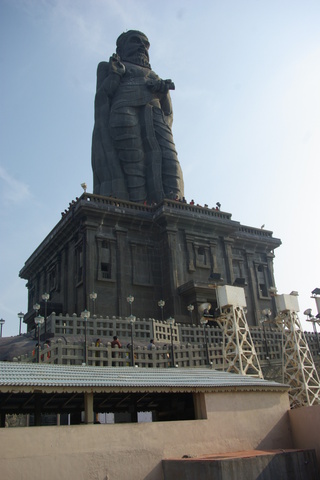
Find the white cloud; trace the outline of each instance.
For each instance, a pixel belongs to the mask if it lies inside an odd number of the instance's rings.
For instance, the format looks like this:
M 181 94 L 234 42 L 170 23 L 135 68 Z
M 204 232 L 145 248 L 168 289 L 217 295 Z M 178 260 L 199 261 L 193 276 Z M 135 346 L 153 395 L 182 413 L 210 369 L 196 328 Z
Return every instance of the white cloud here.
M 119 25 L 118 35 L 127 29 L 134 28 L 136 25 L 138 16 L 140 22 L 145 23 L 149 18 L 149 13 L 145 12 L 142 7 L 137 14 L 137 3 L 130 0 L 120 2 L 117 0 L 106 0 L 102 1 L 96 0 L 90 2 L 84 1 L 75 2 L 68 0 L 58 0 L 53 4 L 51 13 L 52 33 L 55 41 L 62 39 L 69 42 L 79 50 L 81 50 L 84 56 L 96 55 L 98 51 L 102 53 L 107 49 L 107 55 L 111 54 L 106 47 L 106 40 L 111 41 L 114 48 L 116 37 L 115 39 L 114 30 Z
M 0 178 L 2 186 L 1 187 L 1 193 L 5 202 L 12 202 L 16 204 L 22 203 L 28 199 L 32 196 L 28 185 L 16 179 L 7 172 L 4 168 L 0 166 Z

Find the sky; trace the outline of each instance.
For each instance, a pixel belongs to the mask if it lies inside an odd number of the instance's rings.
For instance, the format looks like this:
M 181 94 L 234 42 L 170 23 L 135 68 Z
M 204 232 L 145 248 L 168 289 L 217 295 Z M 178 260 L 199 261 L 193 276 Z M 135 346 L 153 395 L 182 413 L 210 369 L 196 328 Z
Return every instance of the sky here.
M 312 325 L 304 321 L 303 311 L 309 307 L 317 314 L 315 302 L 310 296 L 313 289 L 320 286 L 319 162 L 320 158 L 320 0 L 118 0 L 0 0 L 0 259 L 0 317 L 4 319 L 3 336 L 18 335 L 19 323 L 17 312 L 27 312 L 27 282 L 19 277 L 19 271 L 38 245 L 58 222 L 70 201 L 82 193 L 81 183 L 85 182 L 92 193 L 91 144 L 97 64 L 114 54 L 116 38 L 129 28 L 143 31 L 150 40 L 150 63 L 160 78 L 172 78 L 177 89 L 171 93 L 174 115 L 173 133 L 184 177 L 186 199 L 214 207 L 219 200 L 222 209 L 242 224 L 259 228 L 262 224 L 283 242 L 275 251 L 274 268 L 278 293 L 299 292 L 300 318 L 304 329 L 312 330 Z

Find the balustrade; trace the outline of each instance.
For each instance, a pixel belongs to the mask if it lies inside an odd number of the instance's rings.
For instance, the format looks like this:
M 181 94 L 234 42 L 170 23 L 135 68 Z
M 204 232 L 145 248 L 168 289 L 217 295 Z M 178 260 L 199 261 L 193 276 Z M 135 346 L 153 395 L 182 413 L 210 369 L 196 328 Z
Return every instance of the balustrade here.
M 84 363 L 84 324 L 83 319 L 74 315 L 57 316 L 52 314 L 48 317 L 47 330 L 55 335 L 51 340 L 51 344 L 48 348 L 44 347 L 40 353 L 40 362 L 71 365 L 78 365 Z M 130 340 L 130 324 L 127 318 L 115 317 L 96 317 L 89 319 L 87 324 L 88 336 L 100 338 L 102 344 L 98 347 L 88 339 L 88 365 L 99 366 L 128 366 L 130 362 L 130 346 L 119 349 L 112 349 L 109 340 L 116 334 L 125 346 Z M 171 356 L 170 352 L 171 338 L 170 329 L 166 322 L 153 319 L 141 319 L 137 318 L 135 326 L 135 364 L 142 368 L 149 368 L 170 367 Z M 205 337 L 203 328 L 196 325 L 174 323 L 172 330 L 175 364 L 181 367 L 200 367 L 207 365 Z M 267 327 L 263 328 L 254 326 L 249 328 L 261 366 L 281 366 L 281 348 L 282 340 L 281 331 L 276 327 Z M 214 369 L 222 370 L 226 368 L 223 358 L 224 340 L 222 331 L 219 327 L 207 326 L 206 331 L 210 363 Z M 320 363 L 316 334 L 309 332 L 304 332 L 316 364 Z M 37 361 L 30 351 L 30 355 L 19 356 L 18 360 L 25 362 Z M 150 338 L 154 338 L 157 348 L 149 351 L 143 344 L 147 344 Z M 75 343 L 71 335 L 81 335 L 83 339 Z

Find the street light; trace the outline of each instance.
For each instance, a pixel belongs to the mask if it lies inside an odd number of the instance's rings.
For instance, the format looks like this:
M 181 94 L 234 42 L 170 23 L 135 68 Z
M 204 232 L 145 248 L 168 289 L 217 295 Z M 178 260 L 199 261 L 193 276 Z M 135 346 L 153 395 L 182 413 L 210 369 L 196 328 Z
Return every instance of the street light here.
M 187 307 L 188 312 L 189 310 L 191 321 L 191 325 L 193 322 L 193 314 L 194 306 L 191 304 L 190 303 Z
M 127 298 L 127 301 L 130 305 L 130 315 L 132 315 L 132 304 L 134 301 L 134 297 L 131 295 L 130 294 Z
M 163 309 L 165 305 L 165 301 L 163 300 L 159 300 L 158 303 L 159 308 L 160 306 L 161 311 L 161 315 L 162 321 L 164 320 L 163 311 Z
M 38 316 L 38 312 L 40 309 L 40 305 L 37 303 L 36 302 L 33 306 L 34 311 L 35 309 L 36 315 L 37 316 Z M 35 337 L 34 337 L 36 340 L 36 333 L 37 335 L 36 329 L 35 327 Z
M 93 292 L 89 295 L 89 296 L 93 303 L 93 316 L 95 316 L 95 301 L 97 298 L 97 293 Z
M 210 361 L 208 345 L 206 330 L 207 322 L 208 324 L 208 319 L 204 317 L 203 316 L 200 320 L 200 323 L 203 327 L 204 333 L 205 347 L 206 353 L 207 365 L 210 365 Z
M 40 363 L 40 332 L 41 326 L 44 322 L 44 317 L 43 317 L 39 315 L 35 317 L 34 321 L 37 327 L 38 333 L 38 337 L 37 354 L 37 363 Z
M 5 320 L 1 318 L 0 321 L 0 337 L 1 339 L 2 335 L 3 326 L 5 322 Z
M 90 319 L 90 312 L 85 309 L 82 313 L 81 311 L 81 318 L 83 318 L 85 323 L 85 334 L 84 351 L 84 360 L 85 366 L 87 363 L 87 321 L 89 317 Z
M 134 297 L 130 294 L 126 299 L 130 306 L 130 314 L 129 319 L 131 327 L 131 344 L 130 348 L 131 354 L 131 366 L 134 366 L 134 357 L 133 338 L 133 325 L 136 319 L 136 318 L 132 313 L 132 304 L 134 301 Z
M 42 298 L 45 302 L 45 318 L 44 322 L 45 326 L 45 338 L 46 340 L 46 336 L 47 320 L 47 303 L 50 298 L 50 295 L 48 293 L 44 293 L 43 295 L 42 293 Z
M 24 317 L 24 313 L 20 312 L 17 314 L 20 321 L 19 326 L 19 335 L 21 335 L 21 326 L 22 320 Z
M 133 337 L 133 326 L 136 320 L 136 318 L 135 316 L 131 314 L 129 317 L 130 324 L 131 328 L 131 339 L 130 352 L 131 362 L 131 366 L 133 366 L 135 365 L 134 358 L 134 354 Z
M 175 320 L 174 318 L 170 317 L 167 320 L 167 324 L 171 325 L 170 326 L 170 330 L 171 344 L 171 367 L 175 367 L 174 351 L 173 342 L 173 327 Z
M 36 312 L 36 315 L 38 315 L 38 311 L 40 310 L 40 305 L 37 303 L 36 302 L 33 306 L 33 308 Z

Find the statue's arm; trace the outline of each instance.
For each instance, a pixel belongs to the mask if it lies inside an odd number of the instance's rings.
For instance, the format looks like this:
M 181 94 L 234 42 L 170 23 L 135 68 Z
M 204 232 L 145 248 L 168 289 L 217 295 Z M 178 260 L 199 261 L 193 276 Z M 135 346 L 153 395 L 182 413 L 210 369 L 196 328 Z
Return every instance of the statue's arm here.
M 158 93 L 160 101 L 161 107 L 166 117 L 172 117 L 172 107 L 171 98 L 168 90 L 174 90 L 175 86 L 171 79 L 163 80 L 158 78 L 156 79 L 150 79 L 147 83 L 147 87 L 154 93 Z M 168 119 L 169 123 L 172 123 L 172 120 Z
M 160 97 L 160 101 L 161 107 L 165 116 L 172 116 L 172 105 L 171 98 L 169 92 L 161 98 Z
M 121 81 L 122 76 L 125 74 L 125 67 L 120 61 L 120 57 L 114 53 L 110 58 L 109 62 L 103 62 L 99 63 L 98 67 L 97 76 L 97 92 L 104 91 L 108 97 L 112 97 L 115 93 Z

